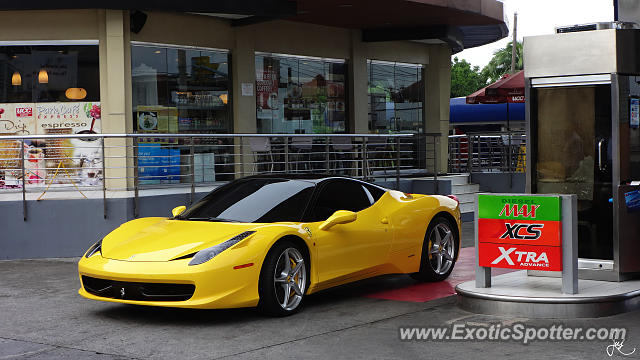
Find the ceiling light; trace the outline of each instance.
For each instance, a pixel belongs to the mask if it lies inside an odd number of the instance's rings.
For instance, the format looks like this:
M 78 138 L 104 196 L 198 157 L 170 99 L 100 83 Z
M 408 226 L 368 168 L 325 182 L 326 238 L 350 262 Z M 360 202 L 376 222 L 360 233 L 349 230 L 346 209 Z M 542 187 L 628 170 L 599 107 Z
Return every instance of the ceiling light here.
M 68 99 L 73 100 L 81 100 L 85 98 L 86 98 L 87 94 L 86 90 L 83 88 L 69 88 L 65 91 L 65 95 Z
M 14 86 L 18 86 L 22 85 L 22 81 L 20 73 L 17 71 L 13 73 L 11 80 L 12 85 Z
M 39 71 L 38 76 L 38 82 L 42 84 L 47 84 L 49 80 L 47 71 L 43 68 Z

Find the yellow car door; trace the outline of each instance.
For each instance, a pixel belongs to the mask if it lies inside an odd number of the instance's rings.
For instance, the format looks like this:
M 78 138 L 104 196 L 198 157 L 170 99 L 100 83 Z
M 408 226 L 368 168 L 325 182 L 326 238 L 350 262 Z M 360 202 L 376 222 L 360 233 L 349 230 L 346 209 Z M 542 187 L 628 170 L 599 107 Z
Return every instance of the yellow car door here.
M 359 277 L 374 272 L 376 267 L 386 262 L 391 245 L 392 237 L 388 222 L 382 209 L 372 205 L 375 201 L 370 192 L 359 181 L 340 179 L 336 179 L 322 185 L 310 211 L 310 217 L 315 221 L 307 225 L 312 233 L 312 237 L 316 245 L 318 278 L 320 283 L 328 283 L 339 282 L 346 279 Z M 339 222 L 325 229 L 321 229 L 321 225 L 340 210 L 347 218 L 341 218 Z M 348 219 L 350 213 L 352 217 Z

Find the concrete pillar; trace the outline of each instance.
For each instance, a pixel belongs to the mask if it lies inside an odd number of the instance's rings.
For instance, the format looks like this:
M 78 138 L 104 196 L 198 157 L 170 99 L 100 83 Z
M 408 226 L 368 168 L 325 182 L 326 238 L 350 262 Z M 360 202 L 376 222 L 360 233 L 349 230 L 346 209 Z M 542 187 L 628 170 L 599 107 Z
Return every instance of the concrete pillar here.
M 232 88 L 233 128 L 234 133 L 257 133 L 256 108 L 255 81 L 256 81 L 255 60 L 255 40 L 254 29 L 250 26 L 236 28 L 234 47 L 231 55 L 232 71 L 231 78 L 233 82 Z M 248 139 L 244 139 L 240 147 L 240 139 L 235 140 L 236 152 L 235 160 L 236 166 L 236 174 L 244 173 L 247 176 L 252 170 L 253 153 L 250 151 Z M 242 83 L 249 84 L 253 87 L 253 93 L 250 95 L 242 95 Z
M 435 45 L 430 48 L 430 63 L 426 66 L 425 75 L 425 109 L 424 114 L 425 118 L 425 133 L 437 133 L 441 134 L 437 147 L 438 151 L 438 173 L 447 173 L 448 149 L 449 113 L 450 85 L 451 72 L 450 63 L 451 51 L 448 45 Z M 427 136 L 427 169 L 433 170 L 433 138 Z
M 349 114 L 349 132 L 354 133 L 369 133 L 368 116 L 368 85 L 367 62 L 367 54 L 365 46 L 361 40 L 361 30 L 352 30 L 351 35 L 351 57 L 348 63 L 348 92 Z
M 127 97 L 130 93 L 125 90 L 128 76 L 130 85 L 130 68 L 127 72 L 125 47 L 130 43 L 124 39 L 130 35 L 127 27 L 128 12 L 117 10 L 102 10 L 100 14 L 101 24 L 99 37 L 100 47 L 99 51 L 100 57 L 100 82 L 102 117 L 102 132 L 123 134 L 127 133 L 129 128 L 127 120 Z M 105 153 L 106 181 L 107 189 L 123 189 L 127 187 L 127 175 L 132 176 L 127 168 L 127 151 L 125 147 L 126 141 L 122 139 L 110 139 L 105 141 Z

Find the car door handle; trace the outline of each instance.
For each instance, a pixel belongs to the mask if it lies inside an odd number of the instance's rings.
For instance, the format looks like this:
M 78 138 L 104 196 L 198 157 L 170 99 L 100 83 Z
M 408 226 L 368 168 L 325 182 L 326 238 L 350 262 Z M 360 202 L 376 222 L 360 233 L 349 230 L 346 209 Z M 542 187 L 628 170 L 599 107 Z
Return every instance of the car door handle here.
M 389 223 L 388 218 L 384 217 L 386 218 L 381 218 L 380 221 L 382 224 L 387 224 Z

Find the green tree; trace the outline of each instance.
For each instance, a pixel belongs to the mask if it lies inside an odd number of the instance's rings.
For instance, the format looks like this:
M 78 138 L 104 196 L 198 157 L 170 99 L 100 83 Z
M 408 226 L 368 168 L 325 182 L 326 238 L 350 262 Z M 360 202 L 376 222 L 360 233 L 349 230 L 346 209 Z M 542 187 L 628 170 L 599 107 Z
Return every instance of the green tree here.
M 488 83 L 492 83 L 500 79 L 505 74 L 509 72 L 511 67 L 512 47 L 512 42 L 509 42 L 506 47 L 495 51 L 492 58 L 487 65 L 483 68 L 481 73 L 482 77 L 486 79 Z M 516 53 L 515 70 L 523 70 L 523 47 L 522 42 L 516 42 Z
M 451 97 L 455 97 L 466 96 L 485 86 L 486 81 L 482 76 L 479 67 L 475 66 L 472 68 L 470 63 L 463 59 L 461 61 L 456 57 L 454 57 L 451 67 Z

